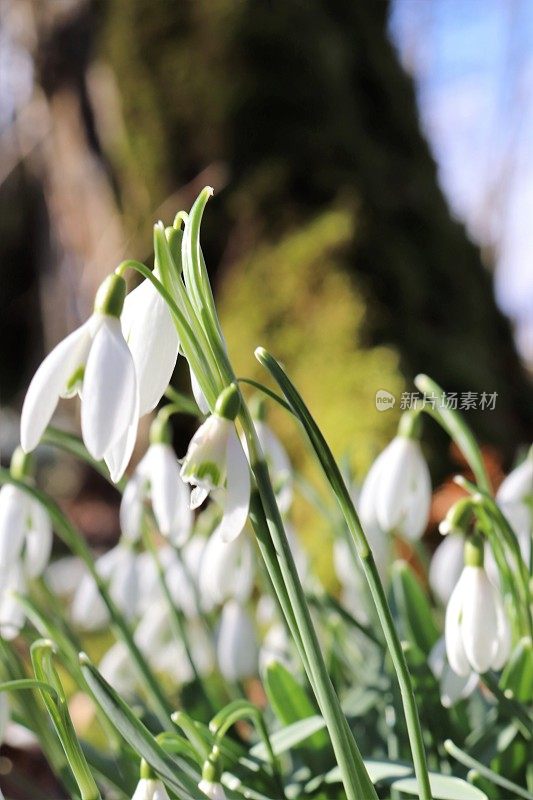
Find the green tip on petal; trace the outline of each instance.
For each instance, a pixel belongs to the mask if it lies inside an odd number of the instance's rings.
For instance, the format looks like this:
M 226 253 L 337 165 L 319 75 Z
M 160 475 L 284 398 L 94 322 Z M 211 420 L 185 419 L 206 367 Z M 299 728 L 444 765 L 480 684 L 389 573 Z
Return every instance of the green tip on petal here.
M 239 412 L 241 403 L 239 390 L 235 384 L 230 384 L 218 397 L 215 407 L 215 414 L 218 416 L 231 421 L 234 421 Z
M 94 310 L 95 312 L 115 317 L 120 317 L 123 307 L 126 294 L 126 283 L 123 277 L 114 272 L 104 280 L 97 291 L 94 304 Z

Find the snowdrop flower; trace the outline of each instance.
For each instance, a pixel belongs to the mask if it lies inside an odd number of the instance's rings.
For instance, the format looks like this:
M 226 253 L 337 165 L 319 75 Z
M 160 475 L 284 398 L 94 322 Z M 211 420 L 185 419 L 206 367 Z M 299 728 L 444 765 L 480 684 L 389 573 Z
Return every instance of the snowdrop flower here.
M 12 640 L 18 635 L 24 624 L 25 618 L 25 612 L 16 595 L 25 593 L 26 589 L 26 581 L 22 565 L 19 560 L 9 567 L 7 571 L 3 570 L 0 573 L 0 637 L 6 640 Z
M 264 674 L 268 666 L 272 663 L 281 663 L 288 669 L 292 669 L 292 665 L 290 655 L 290 643 L 285 625 L 281 623 L 275 623 L 267 632 L 263 639 L 259 653 L 259 667 L 260 673 Z
M 226 680 L 233 682 L 244 679 L 256 674 L 258 663 L 258 653 L 256 637 L 252 621 L 245 609 L 235 600 L 230 600 L 223 606 L 217 644 L 217 658 L 220 671 Z
M 285 448 L 265 420 L 265 406 L 261 400 L 252 412 L 254 417 L 254 425 L 260 445 L 267 463 L 280 512 L 284 514 L 288 511 L 292 503 L 293 495 L 293 469 Z M 246 453 L 248 454 L 246 439 L 242 435 L 241 440 Z
M 450 667 L 446 655 L 446 646 L 444 637 L 441 637 L 436 643 L 432 649 L 428 657 L 428 664 L 435 677 L 440 682 L 440 693 L 442 705 L 446 708 L 449 708 L 457 702 L 470 696 L 475 689 L 479 682 L 479 678 L 476 672 L 470 671 L 464 676 L 458 674 Z
M 199 584 L 203 610 L 208 611 L 232 597 L 242 603 L 250 597 L 254 581 L 254 558 L 252 546 L 247 536 L 242 536 L 230 542 L 223 541 L 219 530 L 217 528 L 209 538 L 202 553 L 199 576 Z
M 132 354 L 137 376 L 139 391 L 139 416 L 143 416 L 156 407 L 170 382 L 178 356 L 179 344 L 178 336 L 168 306 L 150 280 L 144 280 L 141 284 L 126 296 L 121 317 L 122 332 Z M 160 280 L 162 279 L 156 266 L 153 275 Z
M 130 619 L 136 615 L 138 606 L 138 568 L 136 555 L 127 542 L 121 541 L 113 548 L 96 560 L 95 567 L 100 577 L 107 582 L 110 595 L 112 599 L 125 616 Z M 82 579 L 73 597 L 71 608 L 71 620 L 81 628 L 88 631 L 96 630 L 106 625 L 109 619 L 108 610 L 101 597 L 97 584 L 92 575 L 86 573 Z
M 447 604 L 463 570 L 464 564 L 464 548 L 465 540 L 463 535 L 459 533 L 449 533 L 437 547 L 431 560 L 428 577 L 430 586 L 434 595 L 443 605 Z
M 74 593 L 84 576 L 86 571 L 86 567 L 84 563 L 79 557 L 70 555 L 59 558 L 48 566 L 45 572 L 45 578 L 51 590 L 57 595 L 61 597 L 67 597 Z
M 231 541 L 241 533 L 248 516 L 250 492 L 250 476 L 248 463 L 234 425 L 234 421 L 239 409 L 240 400 L 236 386 L 229 386 L 218 398 L 214 414 L 208 417 L 193 436 L 182 465 L 181 474 L 182 479 L 194 487 L 191 497 L 191 506 L 196 509 L 212 491 L 221 500 L 223 515 L 219 528 L 221 538 L 225 541 Z M 215 491 L 225 489 L 222 493 Z
M 30 452 L 37 446 L 53 414 L 60 397 L 71 397 L 78 393 L 82 399 L 81 420 L 83 440 L 90 454 L 97 460 L 108 459 L 113 479 L 118 480 L 126 467 L 133 445 L 139 410 L 139 398 L 134 361 L 122 334 L 119 317 L 124 303 L 125 291 L 125 279 L 114 273 L 104 281 L 97 293 L 93 313 L 87 321 L 56 346 L 40 365 L 30 384 L 23 406 L 21 418 L 21 443 L 24 450 Z
M 190 492 L 180 475 L 180 466 L 170 443 L 170 431 L 167 422 L 156 418 L 151 429 L 151 444 L 127 485 L 121 501 L 120 512 L 121 529 L 125 537 L 131 541 L 137 541 L 141 535 L 145 501 L 150 498 L 154 515 L 160 532 L 176 545 L 182 545 L 189 537 L 192 529 L 193 515 L 190 506 Z
M 197 787 L 211 800 L 226 800 L 226 795 L 223 788 L 221 784 L 217 782 L 213 782 L 206 779 L 202 779 Z
M 145 778 L 141 778 L 136 788 L 131 800 L 170 800 L 169 796 L 163 783 L 159 779 Z
M 533 497 L 533 452 L 530 452 L 529 456 L 505 478 L 497 491 L 496 498 L 499 504 L 529 503 Z
M 52 526 L 48 514 L 42 505 L 21 488 L 6 484 L 0 490 L 0 569 L 4 572 L 20 560 L 25 574 L 29 578 L 34 578 L 42 574 L 48 562 L 52 546 Z
M 446 650 L 450 666 L 458 675 L 466 676 L 472 669 L 481 674 L 490 669 L 500 669 L 505 663 L 509 655 L 511 643 L 510 629 L 499 593 L 489 579 L 483 566 L 483 543 L 473 540 L 467 540 L 465 547 L 465 565 L 458 582 L 452 593 L 446 610 L 445 627 Z
M 133 695 L 137 686 L 137 676 L 135 670 L 132 665 L 131 655 L 127 646 L 121 641 L 117 641 L 110 647 L 101 660 L 99 666 L 99 670 L 102 675 L 118 693 L 127 696 Z
M 373 527 L 377 524 L 383 531 L 390 532 L 394 531 L 412 540 L 419 539 L 427 526 L 431 500 L 431 484 L 429 471 L 418 440 L 402 433 L 400 425 L 400 432 L 378 457 L 372 466 L 363 484 L 359 506 L 359 510 L 363 526 Z

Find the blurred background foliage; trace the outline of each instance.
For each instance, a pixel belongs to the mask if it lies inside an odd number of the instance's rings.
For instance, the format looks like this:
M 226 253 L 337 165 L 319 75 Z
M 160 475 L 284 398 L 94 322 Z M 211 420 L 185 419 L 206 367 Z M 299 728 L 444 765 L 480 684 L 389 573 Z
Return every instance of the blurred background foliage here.
M 359 475 L 393 431 L 399 411 L 376 412 L 374 392 L 383 387 L 399 397 L 418 371 L 427 371 L 450 391 L 498 392 L 495 411 L 468 414 L 481 440 L 496 447 L 501 460 L 508 462 L 517 446 L 532 437 L 533 391 L 514 348 L 510 325 L 495 305 L 491 276 L 459 223 L 452 219 L 437 183 L 435 164 L 420 130 L 412 81 L 403 71 L 387 35 L 387 2 L 272 0 L 258 3 L 251 0 L 96 0 L 41 3 L 19 0 L 25 15 L 13 28 L 35 65 L 30 101 L 41 115 L 42 136 L 16 159 L 2 187 L 0 257 L 5 294 L 2 324 L 13 345 L 1 368 L 5 399 L 18 404 L 29 375 L 42 355 L 42 324 L 46 349 L 90 309 L 94 285 L 124 257 L 150 258 L 152 222 L 160 216 L 168 223 L 177 209 L 188 206 L 201 186 L 209 182 L 216 190 L 205 219 L 204 249 L 217 291 L 230 348 L 240 372 L 258 375 L 252 351 L 260 342 L 284 360 L 339 455 L 349 451 Z M 435 440 L 437 475 L 447 463 Z M 24 143 L 21 109 L 17 108 L 18 141 Z M 281 432 L 296 440 L 288 422 Z

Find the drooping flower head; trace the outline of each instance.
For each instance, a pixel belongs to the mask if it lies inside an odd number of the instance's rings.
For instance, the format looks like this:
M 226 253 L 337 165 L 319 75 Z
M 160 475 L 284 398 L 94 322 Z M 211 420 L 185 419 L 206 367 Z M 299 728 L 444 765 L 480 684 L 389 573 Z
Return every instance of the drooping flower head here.
M 408 417 L 402 419 L 398 434 L 378 457 L 372 466 L 363 484 L 359 506 L 360 517 L 364 527 L 377 526 L 386 532 L 395 532 L 412 540 L 419 539 L 427 526 L 431 500 L 431 483 L 429 471 L 418 440 L 416 426 L 401 423 Z
M 223 515 L 219 528 L 221 538 L 225 541 L 230 541 L 238 536 L 244 527 L 248 514 L 250 491 L 250 481 L 249 466 L 237 433 L 234 422 L 240 406 L 240 398 L 236 386 L 230 386 L 222 392 L 216 403 L 215 412 L 205 420 L 193 437 L 183 461 L 180 474 L 182 479 L 194 487 L 191 496 L 191 507 L 197 508 L 211 492 L 221 501 Z
M 511 642 L 509 625 L 499 592 L 490 581 L 483 566 L 483 546 L 479 538 L 472 538 L 465 543 L 465 566 L 448 602 L 445 621 L 445 638 L 448 661 L 451 667 L 458 675 L 465 676 L 473 670 L 481 675 L 489 669 L 501 669 L 509 656 Z
M 23 406 L 21 420 L 21 443 L 24 450 L 30 452 L 37 446 L 54 412 L 60 397 L 69 398 L 78 393 L 82 399 L 81 420 L 83 440 L 90 454 L 97 460 L 107 459 L 114 481 L 121 477 L 133 448 L 139 411 L 139 400 L 136 374 L 132 356 L 123 336 L 119 318 L 123 307 L 126 289 L 124 278 L 112 273 L 101 285 L 96 296 L 93 314 L 85 323 L 56 346 L 40 365 L 31 382 Z

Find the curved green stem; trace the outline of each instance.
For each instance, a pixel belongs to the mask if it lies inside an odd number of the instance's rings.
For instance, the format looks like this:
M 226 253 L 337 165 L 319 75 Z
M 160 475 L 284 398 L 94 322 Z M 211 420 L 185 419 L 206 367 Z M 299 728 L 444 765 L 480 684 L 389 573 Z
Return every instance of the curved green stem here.
M 516 795 L 527 800 L 533 800 L 533 794 L 529 792 L 525 789 L 496 773 L 478 761 L 455 745 L 452 741 L 448 739 L 444 743 L 444 747 L 447 753 L 457 760 L 461 764 L 474 770 L 494 784 L 503 788 L 510 793 L 510 796 Z
M 300 395 L 278 362 L 262 348 L 257 348 L 256 357 L 272 374 L 305 430 L 342 511 L 352 538 L 354 547 L 361 561 L 399 684 L 416 775 L 422 800 L 431 800 L 431 791 L 422 732 L 411 679 L 399 637 L 396 631 L 390 610 L 373 556 L 350 495 L 339 468 L 324 437 Z

